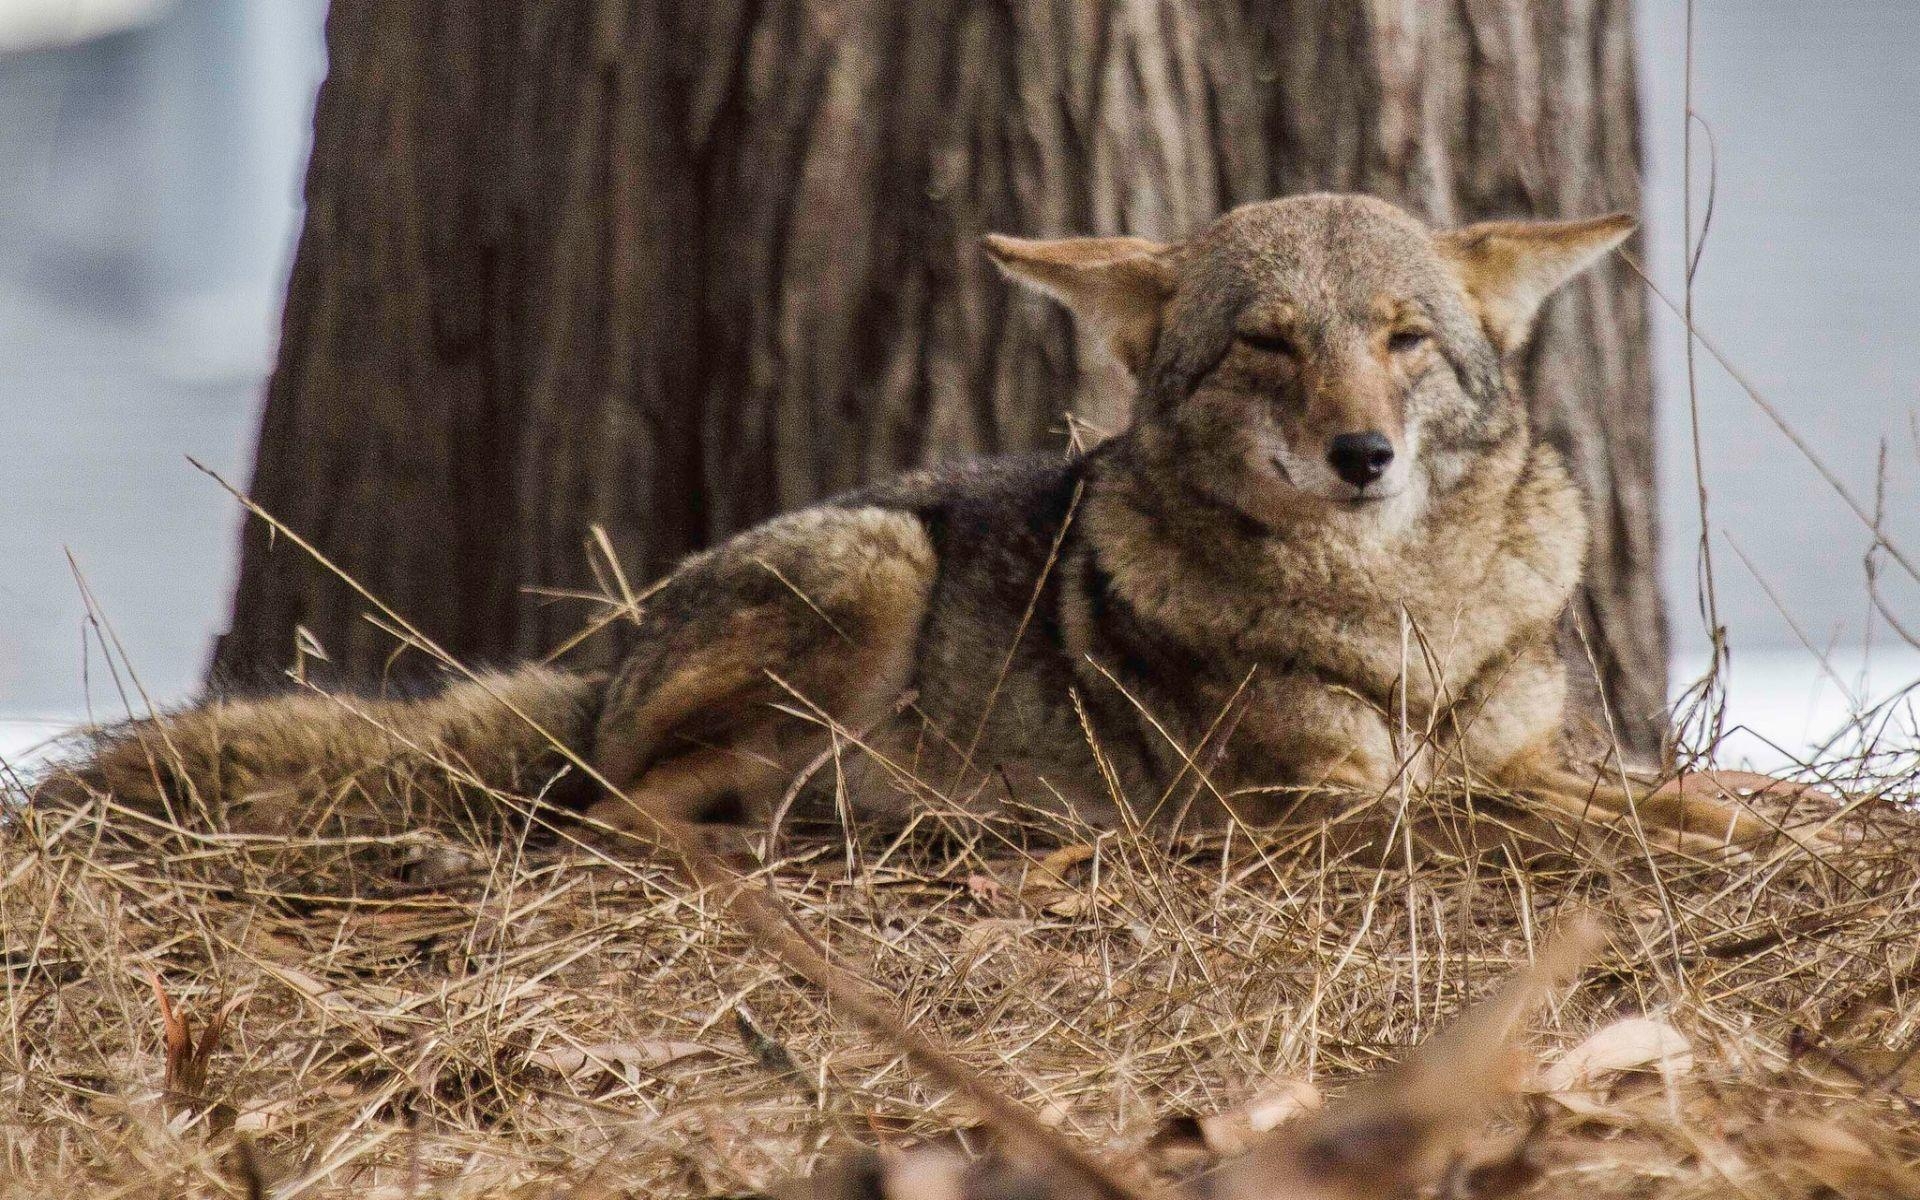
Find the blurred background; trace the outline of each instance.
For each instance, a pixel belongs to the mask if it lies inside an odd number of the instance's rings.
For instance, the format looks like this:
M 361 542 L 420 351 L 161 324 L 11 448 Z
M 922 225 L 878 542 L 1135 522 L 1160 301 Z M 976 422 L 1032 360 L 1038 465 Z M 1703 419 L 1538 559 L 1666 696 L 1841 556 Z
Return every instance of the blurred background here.
M 0 481 L 0 754 L 17 750 L 114 695 L 110 681 L 88 677 L 82 653 L 83 603 L 68 552 L 139 666 L 141 684 L 157 699 L 184 696 L 195 686 L 231 588 L 237 519 L 232 502 L 184 461 L 187 453 L 244 479 L 300 210 L 299 191 L 315 91 L 325 69 L 322 0 L 122 0 L 91 3 L 0 0 L 0 419 L 7 431 Z
M 293 240 L 314 92 L 324 72 L 320 0 L 0 0 L 0 413 L 9 443 L 0 464 L 0 756 L 13 754 L 70 721 L 123 711 L 112 680 L 83 651 L 82 578 L 156 703 L 185 698 L 200 679 L 232 590 L 238 515 L 219 487 L 186 464 L 188 454 L 244 485 Z M 1714 211 L 1695 291 L 1697 320 L 1857 497 L 1882 504 L 1893 539 L 1920 545 L 1920 282 L 1913 239 L 1920 226 L 1920 151 L 1906 127 L 1920 88 L 1920 4 L 1861 0 L 1807 6 L 1784 0 L 1704 0 L 1696 5 L 1694 107 L 1712 128 Z M 1718 603 L 1732 643 L 1731 716 L 1753 730 L 1730 747 L 1760 765 L 1776 764 L 1837 726 L 1850 709 L 1920 678 L 1920 656 L 1869 614 L 1866 527 L 1704 350 L 1697 354 L 1697 392 Z M 1665 584 L 1673 636 L 1676 692 L 1706 667 L 1709 643 L 1697 601 L 1700 529 L 1686 363 L 1679 322 L 1654 301 Z M 1651 274 L 1676 301 L 1681 294 L 1685 6 L 1682 0 L 1641 0 L 1637 13 Z M 1881 572 L 1890 611 L 1920 628 L 1912 581 Z M 1695 125 L 1695 214 L 1706 206 L 1710 137 Z

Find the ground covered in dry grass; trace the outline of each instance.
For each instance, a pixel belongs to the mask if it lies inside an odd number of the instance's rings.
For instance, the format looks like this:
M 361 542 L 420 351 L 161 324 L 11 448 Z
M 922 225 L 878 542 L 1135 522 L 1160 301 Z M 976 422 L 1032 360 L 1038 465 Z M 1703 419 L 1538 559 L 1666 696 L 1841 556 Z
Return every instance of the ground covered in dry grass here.
M 1733 862 L 1692 861 L 1628 843 L 1608 862 L 1578 855 L 1516 866 L 1498 848 L 1340 856 L 1317 830 L 1182 842 L 1066 828 L 1041 838 L 959 820 L 898 840 L 795 839 L 761 872 L 809 931 L 879 987 L 906 1020 L 1142 1190 L 1222 1195 L 1379 1194 L 1650 1196 L 1920 1195 L 1920 1001 L 1920 827 L 1871 793 L 1848 807 L 1846 844 L 1814 856 L 1784 844 Z M 1070 1182 L 943 1174 L 928 1151 L 833 1167 L 861 1147 L 975 1149 L 991 1136 L 974 1104 L 955 1098 L 745 936 L 721 903 L 657 863 L 612 860 L 574 844 L 488 841 L 443 830 L 365 844 L 298 844 L 138 826 L 98 808 L 14 815 L 0 847 L 5 1032 L 0 1047 L 0 1196 L 699 1197 L 748 1193 L 900 1197 L 1083 1195 Z M 1574 908 L 1597 914 L 1607 931 L 1590 967 L 1533 1007 L 1496 1053 L 1431 1042 L 1418 1131 L 1357 1119 L 1355 1081 L 1378 1076 L 1528 961 Z M 1339 1126 L 1347 1148 L 1300 1150 L 1310 1180 L 1220 1168 L 1263 1137 Z M 1465 819 L 1465 797 L 1415 794 L 1404 803 Z

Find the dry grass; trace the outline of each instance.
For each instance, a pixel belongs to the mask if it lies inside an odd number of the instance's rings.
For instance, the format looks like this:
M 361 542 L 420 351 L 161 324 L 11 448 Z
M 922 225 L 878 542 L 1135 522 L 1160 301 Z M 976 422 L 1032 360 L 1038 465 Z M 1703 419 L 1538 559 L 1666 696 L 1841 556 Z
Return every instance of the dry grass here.
M 1691 1062 L 1659 1072 L 1574 1072 L 1587 1112 L 1537 1095 L 1507 1100 L 1453 1148 L 1483 1158 L 1525 1136 L 1524 1170 L 1447 1176 L 1452 1193 L 1488 1195 L 1526 1183 L 1547 1195 L 1920 1195 L 1920 1080 L 1903 1053 L 1920 1039 L 1916 825 L 1855 770 L 1847 845 L 1820 861 L 1789 848 L 1736 863 L 1692 862 L 1627 846 L 1611 866 L 1586 856 L 1519 866 L 1500 853 L 1341 858 L 1319 830 L 1165 844 L 1124 833 L 1016 830 L 951 816 L 898 840 L 799 840 L 765 873 L 805 926 L 993 1084 L 1138 1178 L 1163 1181 L 1233 1148 L 1235 1122 L 1380 1072 L 1534 954 L 1546 928 L 1574 906 L 1598 911 L 1612 932 L 1597 965 L 1518 1038 L 1550 1062 L 1599 1027 L 1641 1013 L 1669 1022 L 1691 1045 Z M 77 813 L 26 813 L 0 845 L 0 911 L 8 1034 L 0 1042 L 0 1196 L 413 1196 L 704 1196 L 761 1190 L 861 1146 L 902 1145 L 975 1127 L 979 1114 L 903 1062 L 895 1047 L 850 1029 L 826 1000 L 742 934 L 723 906 L 658 864 L 612 860 L 568 844 L 488 843 L 442 829 L 385 840 L 374 860 L 413 859 L 413 879 L 366 873 L 364 847 L 197 834 L 146 823 L 96 807 Z M 1436 793 L 1411 804 L 1465 820 L 1466 797 Z M 1463 1114 L 1486 1071 L 1460 1066 Z

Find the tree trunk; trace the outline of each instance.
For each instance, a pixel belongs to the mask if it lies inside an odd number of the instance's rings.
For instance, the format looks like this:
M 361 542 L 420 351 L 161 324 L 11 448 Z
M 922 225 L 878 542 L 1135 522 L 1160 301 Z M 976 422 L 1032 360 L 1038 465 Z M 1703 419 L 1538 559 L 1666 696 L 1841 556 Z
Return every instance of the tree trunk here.
M 595 587 L 583 540 L 599 524 L 636 587 L 684 554 L 772 513 L 930 459 L 1062 444 L 1070 416 L 1107 429 L 1125 421 L 1125 394 L 1059 313 L 995 280 L 975 241 L 982 232 L 1183 234 L 1234 203 L 1308 189 L 1370 190 L 1445 223 L 1498 214 L 1578 215 L 1636 207 L 1638 154 L 1629 13 L 1624 0 L 1262 3 L 914 0 L 825 3 L 459 0 L 429 6 L 334 0 L 302 236 L 252 484 L 256 501 L 464 660 L 502 661 L 553 650 L 588 617 L 583 606 L 526 592 Z M 1617 265 L 1593 275 L 1549 313 L 1525 369 L 1540 427 L 1566 450 L 1595 505 L 1593 570 L 1581 612 L 1625 738 L 1652 745 L 1664 699 L 1664 634 L 1654 577 L 1650 392 L 1642 295 Z M 233 626 L 216 650 L 216 675 L 252 675 L 286 666 L 305 628 L 341 677 L 364 682 L 417 669 L 349 589 L 256 520 L 247 526 Z M 617 635 L 579 648 L 588 661 L 617 654 Z

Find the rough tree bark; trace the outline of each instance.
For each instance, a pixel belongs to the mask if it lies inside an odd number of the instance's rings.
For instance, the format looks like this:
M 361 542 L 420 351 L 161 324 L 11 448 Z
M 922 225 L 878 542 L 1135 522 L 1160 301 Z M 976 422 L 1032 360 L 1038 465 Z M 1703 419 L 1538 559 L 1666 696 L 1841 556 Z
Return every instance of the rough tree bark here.
M 1058 313 L 996 281 L 974 243 L 981 232 L 1182 234 L 1233 203 L 1312 188 L 1371 190 L 1445 223 L 1498 214 L 1580 215 L 1638 206 L 1635 86 L 1627 0 L 1304 0 L 1232 4 L 1190 0 L 868 0 L 862 1 L 460 0 L 422 6 L 334 0 L 301 242 L 251 490 L 258 501 L 459 656 L 491 662 L 549 651 L 585 614 L 523 590 L 588 586 L 587 530 L 601 524 L 634 581 L 771 512 L 938 457 L 1060 444 L 1068 412 L 1104 428 L 1124 421 L 1124 396 Z M 1595 508 L 1593 570 L 1581 613 L 1624 736 L 1639 749 L 1653 745 L 1664 700 L 1665 639 L 1655 580 L 1650 397 L 1643 296 L 1616 264 L 1555 303 L 1525 368 L 1540 427 L 1567 450 Z M 256 520 L 248 524 L 232 628 L 216 649 L 216 675 L 253 675 L 288 663 L 301 627 L 326 648 L 337 674 L 364 682 L 415 669 L 349 590 Z M 610 656 L 617 638 L 581 650 Z

